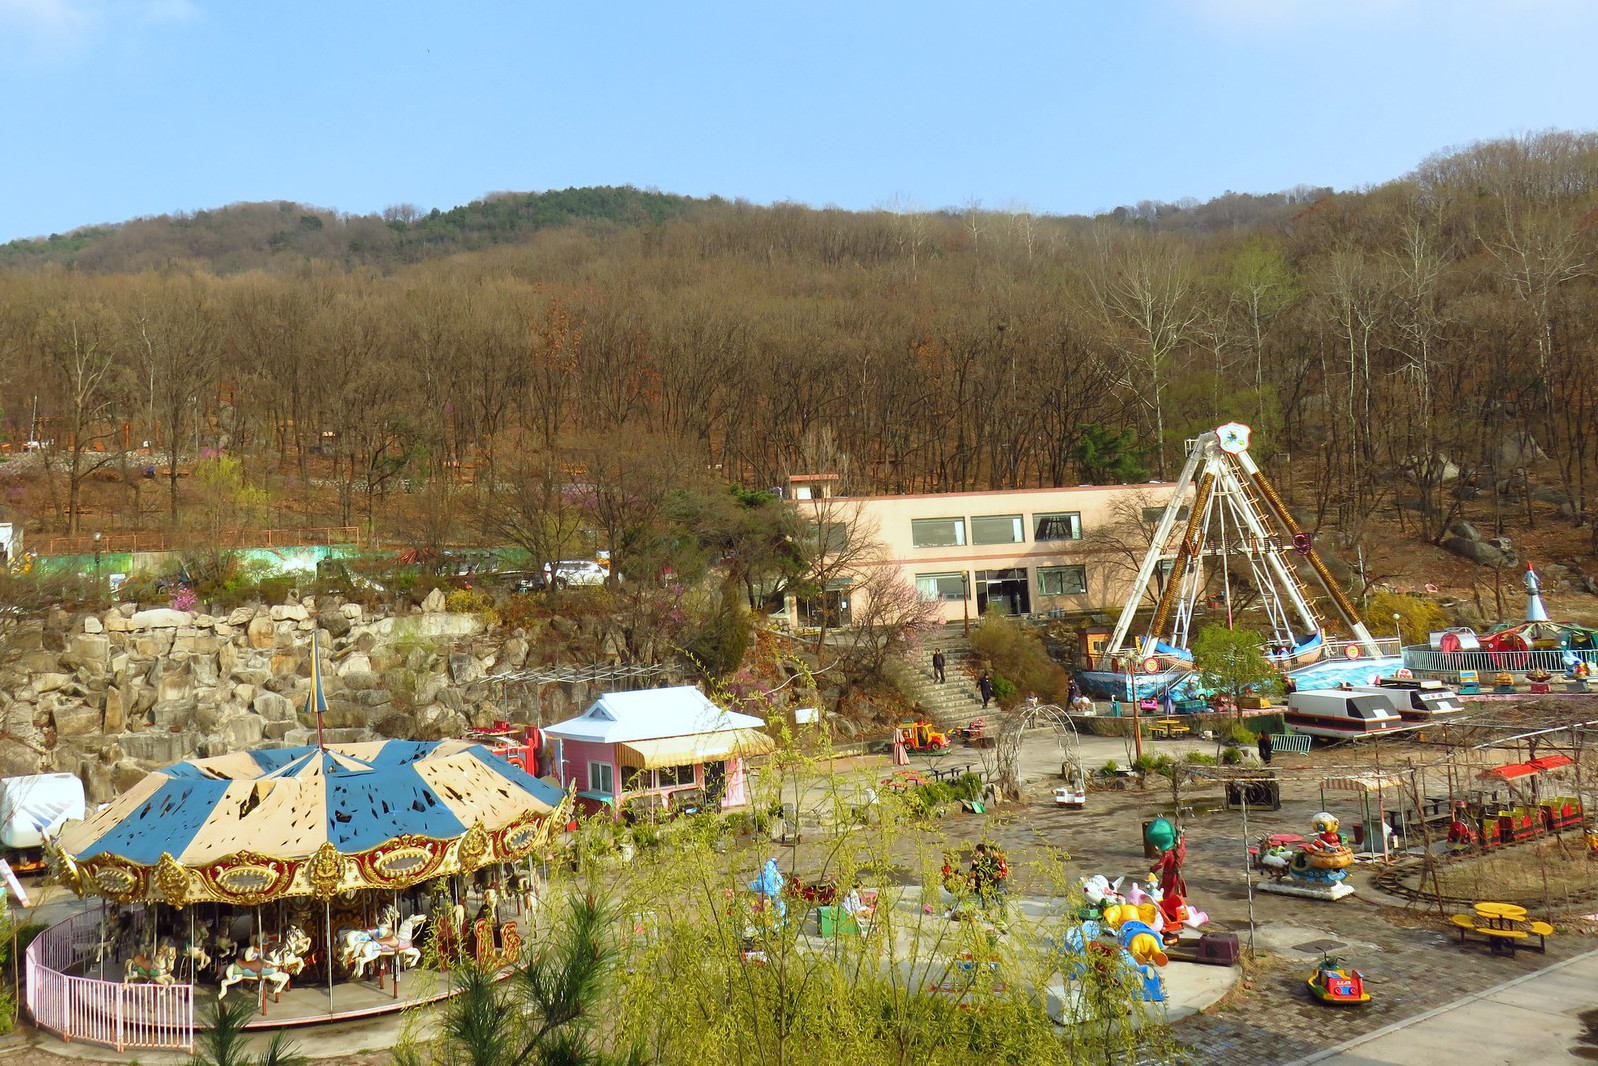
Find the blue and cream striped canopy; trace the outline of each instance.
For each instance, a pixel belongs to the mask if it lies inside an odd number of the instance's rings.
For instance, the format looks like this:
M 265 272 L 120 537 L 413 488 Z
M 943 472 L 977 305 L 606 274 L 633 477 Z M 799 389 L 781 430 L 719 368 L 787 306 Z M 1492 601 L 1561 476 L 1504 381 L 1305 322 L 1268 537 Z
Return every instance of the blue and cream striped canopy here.
M 327 843 L 342 856 L 370 853 L 406 835 L 449 842 L 479 824 L 491 833 L 522 820 L 549 815 L 563 800 L 563 791 L 532 776 L 479 743 L 457 740 L 426 742 L 390 741 L 243 752 L 182 762 L 151 773 L 101 811 L 62 833 L 59 849 L 77 863 L 116 861 L 152 868 L 167 853 L 184 867 L 199 868 L 245 851 L 290 862 L 310 859 Z

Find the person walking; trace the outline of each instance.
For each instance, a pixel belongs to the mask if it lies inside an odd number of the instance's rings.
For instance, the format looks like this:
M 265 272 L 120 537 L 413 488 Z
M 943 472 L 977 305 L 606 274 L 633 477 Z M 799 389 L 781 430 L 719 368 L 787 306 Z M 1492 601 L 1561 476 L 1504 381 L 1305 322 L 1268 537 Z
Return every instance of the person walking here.
M 982 703 L 983 709 L 987 709 L 994 693 L 994 685 L 988 673 L 984 672 L 979 679 L 977 683 L 977 689 L 979 694 L 982 698 Z
M 1258 734 L 1257 748 L 1260 759 L 1265 766 L 1271 765 L 1274 747 L 1270 732 L 1263 731 Z
M 932 654 L 931 660 L 935 681 L 940 684 L 944 683 L 946 679 L 945 674 L 945 657 L 942 649 L 935 649 Z

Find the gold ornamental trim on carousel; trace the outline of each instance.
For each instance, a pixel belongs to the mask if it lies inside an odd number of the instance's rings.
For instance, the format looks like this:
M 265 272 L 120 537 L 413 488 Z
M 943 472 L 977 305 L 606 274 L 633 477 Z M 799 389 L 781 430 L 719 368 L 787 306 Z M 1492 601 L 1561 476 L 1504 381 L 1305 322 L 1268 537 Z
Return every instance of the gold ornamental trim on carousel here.
M 329 900 L 340 891 L 350 866 L 349 862 L 340 854 L 331 842 L 324 842 L 305 866 L 306 878 L 314 897 L 324 901 Z
M 447 856 L 450 842 L 406 833 L 377 848 L 352 857 L 361 875 L 373 888 L 403 888 L 438 874 Z
M 301 862 L 285 860 L 248 851 L 241 851 L 193 871 L 207 888 L 220 901 L 253 906 L 283 897 L 293 883 Z

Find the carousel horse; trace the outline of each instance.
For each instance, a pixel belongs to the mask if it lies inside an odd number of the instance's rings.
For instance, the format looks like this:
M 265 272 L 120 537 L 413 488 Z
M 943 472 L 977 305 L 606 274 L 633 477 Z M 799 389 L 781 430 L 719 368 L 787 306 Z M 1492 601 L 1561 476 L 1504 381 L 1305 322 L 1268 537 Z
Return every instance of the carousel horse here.
M 205 947 L 210 938 L 210 928 L 208 923 L 201 922 L 195 928 L 193 935 L 186 939 L 179 953 L 179 957 L 187 964 L 191 982 L 211 965 L 212 957 Z
M 368 930 L 346 929 L 339 932 L 341 963 L 350 969 L 353 979 L 363 979 L 368 966 L 384 956 L 394 956 L 399 967 L 416 965 L 421 959 L 421 949 L 415 942 L 417 929 L 427 919 L 425 914 L 415 914 L 396 924 L 397 914 L 391 906 L 381 913 L 378 926 Z
M 294 977 L 299 977 L 306 963 L 305 956 L 310 952 L 312 945 L 311 939 L 299 925 L 290 925 L 281 938 L 271 940 L 266 945 L 268 952 L 277 954 L 279 968 Z
M 97 945 L 96 962 L 101 963 L 108 957 L 113 961 L 120 956 L 127 946 L 133 934 L 133 913 L 126 911 L 118 911 L 111 921 L 107 923 L 103 937 Z
M 228 964 L 226 972 L 219 985 L 218 998 L 224 997 L 233 986 L 245 981 L 254 981 L 270 986 L 275 1002 L 290 983 L 291 974 L 282 968 L 283 955 L 278 951 L 265 951 L 253 941 L 239 958 Z
M 165 986 L 174 983 L 173 971 L 176 964 L 177 948 L 169 942 L 164 942 L 149 955 L 143 953 L 137 954 L 128 960 L 125 965 L 124 985 L 137 981 L 146 981 Z

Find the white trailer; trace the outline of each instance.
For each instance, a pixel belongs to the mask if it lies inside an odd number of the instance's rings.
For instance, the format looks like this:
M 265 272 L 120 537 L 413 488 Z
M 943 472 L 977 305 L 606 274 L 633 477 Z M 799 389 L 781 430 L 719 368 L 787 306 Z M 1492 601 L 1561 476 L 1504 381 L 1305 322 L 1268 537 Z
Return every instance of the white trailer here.
M 81 781 L 71 772 L 11 777 L 0 781 L 0 846 L 4 849 L 5 857 L 17 869 L 37 868 L 43 863 L 42 848 L 46 837 L 55 837 L 67 822 L 86 818 L 85 792 Z

